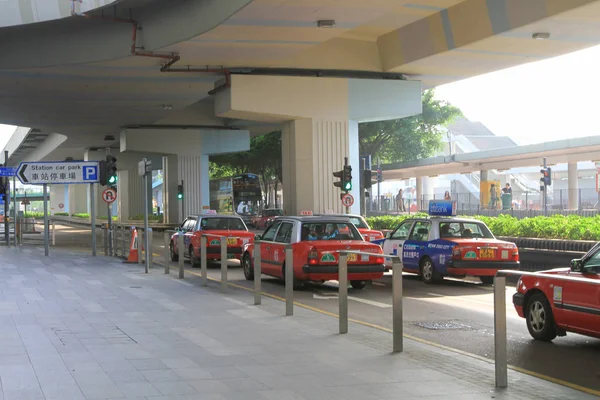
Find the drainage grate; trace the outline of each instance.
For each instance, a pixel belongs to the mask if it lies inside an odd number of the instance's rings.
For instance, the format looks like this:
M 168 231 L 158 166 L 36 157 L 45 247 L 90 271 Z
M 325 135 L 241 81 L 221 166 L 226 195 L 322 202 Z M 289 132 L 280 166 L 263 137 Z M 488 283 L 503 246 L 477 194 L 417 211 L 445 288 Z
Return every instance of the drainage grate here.
M 475 330 L 471 326 L 464 324 L 460 322 L 450 320 L 448 321 L 428 321 L 418 322 L 412 323 L 419 327 L 431 330 Z

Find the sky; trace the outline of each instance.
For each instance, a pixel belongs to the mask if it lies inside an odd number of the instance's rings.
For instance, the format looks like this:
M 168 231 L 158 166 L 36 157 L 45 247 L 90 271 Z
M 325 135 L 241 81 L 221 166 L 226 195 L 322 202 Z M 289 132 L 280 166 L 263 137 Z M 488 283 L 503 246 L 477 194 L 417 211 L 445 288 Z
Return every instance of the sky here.
M 585 50 L 554 58 L 527 64 L 441 86 L 436 89 L 436 97 L 450 102 L 460 108 L 468 119 L 481 122 L 497 135 L 510 137 L 519 144 L 531 144 L 577 137 L 592 136 L 600 134 L 598 126 L 600 106 L 597 102 L 597 97 L 600 90 L 600 75 L 597 70 L 600 63 L 600 45 Z
M 596 135 L 600 134 L 597 117 L 600 113 L 600 104 L 596 103 L 597 95 L 600 91 L 600 75 L 597 70 L 600 63 L 600 45 L 588 49 L 551 59 L 531 63 L 441 86 L 436 89 L 436 97 L 450 102 L 461 109 L 466 117 L 473 121 L 481 122 L 497 135 L 510 137 L 519 144 L 532 144 L 563 139 Z M 15 127 L 0 125 L 0 150 L 4 147 Z

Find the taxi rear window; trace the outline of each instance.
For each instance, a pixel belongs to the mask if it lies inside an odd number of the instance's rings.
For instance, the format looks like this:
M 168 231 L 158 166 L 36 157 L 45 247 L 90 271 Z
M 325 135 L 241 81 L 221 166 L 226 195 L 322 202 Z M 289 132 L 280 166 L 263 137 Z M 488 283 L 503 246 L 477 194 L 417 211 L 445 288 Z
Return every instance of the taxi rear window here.
M 354 217 L 349 217 L 350 221 L 358 228 L 365 229 L 369 229 L 368 225 L 365 222 L 362 218 Z
M 352 223 L 337 223 L 317 222 L 315 223 L 304 223 L 302 226 L 302 233 L 301 240 L 303 241 L 318 240 L 363 240 L 360 234 Z
M 453 221 L 449 222 L 440 222 L 440 238 L 488 238 L 493 239 L 494 237 L 490 230 L 482 223 L 472 222 Z
M 203 218 L 201 222 L 201 230 L 246 230 L 245 226 L 241 220 L 236 218 Z

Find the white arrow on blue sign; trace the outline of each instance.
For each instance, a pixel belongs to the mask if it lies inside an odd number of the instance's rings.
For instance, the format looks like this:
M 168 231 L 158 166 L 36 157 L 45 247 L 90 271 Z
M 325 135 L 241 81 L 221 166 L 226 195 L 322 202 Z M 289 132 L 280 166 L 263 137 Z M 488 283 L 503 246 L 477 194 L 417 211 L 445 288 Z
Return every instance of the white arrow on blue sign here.
M 15 167 L 0 167 L 0 177 L 11 177 L 16 176 L 17 172 L 17 168 Z
M 24 184 L 76 184 L 95 183 L 99 182 L 99 163 L 96 161 L 85 162 L 23 162 L 18 166 L 17 177 Z

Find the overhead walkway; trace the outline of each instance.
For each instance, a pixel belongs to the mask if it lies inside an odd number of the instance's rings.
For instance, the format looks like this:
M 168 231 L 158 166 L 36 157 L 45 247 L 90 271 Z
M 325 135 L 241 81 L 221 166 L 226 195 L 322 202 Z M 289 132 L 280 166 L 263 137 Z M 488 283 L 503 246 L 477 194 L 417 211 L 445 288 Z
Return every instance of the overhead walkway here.
M 482 151 L 429 158 L 405 163 L 383 164 L 382 168 L 386 180 L 399 180 L 411 178 L 476 172 L 474 171 L 505 170 L 520 167 L 542 166 L 544 156 L 549 166 L 564 163 L 575 163 L 581 161 L 595 161 L 600 159 L 599 153 L 600 149 L 600 136 L 591 136 L 589 137 L 569 139 L 538 144 Z

